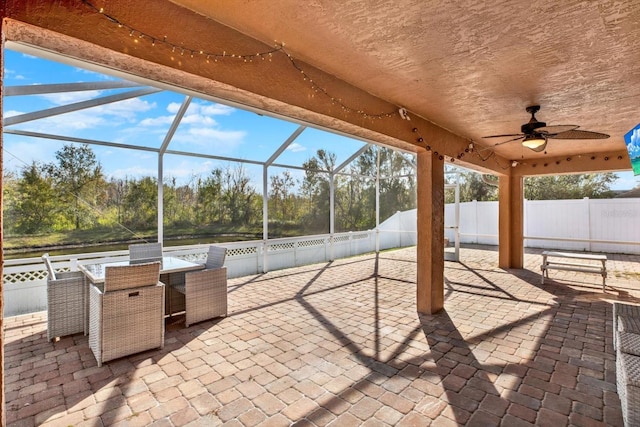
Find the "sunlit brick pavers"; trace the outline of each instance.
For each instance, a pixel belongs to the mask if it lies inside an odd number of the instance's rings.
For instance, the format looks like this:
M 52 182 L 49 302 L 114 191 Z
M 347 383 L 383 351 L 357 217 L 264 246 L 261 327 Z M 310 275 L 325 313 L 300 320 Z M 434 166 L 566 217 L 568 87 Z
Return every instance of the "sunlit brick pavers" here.
M 612 348 L 611 301 L 619 299 L 640 303 L 640 256 L 609 255 L 609 293 L 602 294 L 600 275 L 552 271 L 552 279 L 540 286 L 538 251 L 527 251 L 524 270 L 497 269 L 497 253 L 494 247 L 463 248 L 460 263 L 446 262 L 446 309 L 437 315 L 417 315 L 415 307 L 415 248 L 411 248 L 229 280 L 229 317 L 184 328 L 179 317 L 168 321 L 165 348 L 106 363 L 99 369 L 83 335 L 66 337 L 54 343 L 47 343 L 45 313 L 5 319 L 7 425 L 92 426 L 110 425 L 207 426 L 223 425 L 236 426 L 379 426 L 518 425 L 563 426 L 623 425 L 615 384 L 615 356 Z

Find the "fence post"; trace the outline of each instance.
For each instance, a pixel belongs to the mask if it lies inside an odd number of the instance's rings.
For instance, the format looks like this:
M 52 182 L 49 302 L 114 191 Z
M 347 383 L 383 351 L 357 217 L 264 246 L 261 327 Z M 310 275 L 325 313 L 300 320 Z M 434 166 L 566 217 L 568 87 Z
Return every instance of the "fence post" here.
M 586 207 L 586 221 L 587 237 L 586 237 L 588 241 L 586 250 L 590 252 L 592 251 L 592 246 L 591 239 L 592 235 L 591 230 L 591 220 L 590 222 L 591 216 L 590 201 L 589 197 L 585 197 L 583 198 L 585 209 Z
M 474 213 L 474 229 L 475 243 L 477 244 L 479 243 L 478 232 L 478 216 L 479 218 L 478 211 L 478 201 L 473 199 L 472 203 L 474 207 L 473 211 Z

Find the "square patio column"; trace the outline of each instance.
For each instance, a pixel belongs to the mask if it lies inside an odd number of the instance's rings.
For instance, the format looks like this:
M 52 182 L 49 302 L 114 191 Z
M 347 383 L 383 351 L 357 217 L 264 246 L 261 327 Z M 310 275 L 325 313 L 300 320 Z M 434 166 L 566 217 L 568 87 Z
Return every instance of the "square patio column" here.
M 524 201 L 523 176 L 499 176 L 499 268 L 523 268 L 524 254 Z
M 5 386 L 4 341 L 4 292 L 3 281 L 0 279 L 0 425 L 4 426 L 6 423 Z M 3 241 L 2 227 L 3 219 L 3 200 L 0 196 L 0 277 L 3 277 L 3 266 L 4 262 L 3 249 L 4 246 Z M 4 169 L 3 168 L 3 126 L 0 122 L 0 190 L 2 192 L 4 183 L 2 178 Z M 5 39 L 4 32 L 3 23 L 5 16 L 5 3 L 3 0 L 0 5 L 0 31 L 3 40 Z M 4 78 L 4 49 L 0 49 L 0 77 Z M 3 87 L 0 85 L 0 111 L 4 111 L 2 101 L 4 98 Z
M 430 151 L 422 150 L 417 155 L 417 312 L 427 314 L 433 314 L 441 310 L 444 305 L 444 160 L 437 155 Z

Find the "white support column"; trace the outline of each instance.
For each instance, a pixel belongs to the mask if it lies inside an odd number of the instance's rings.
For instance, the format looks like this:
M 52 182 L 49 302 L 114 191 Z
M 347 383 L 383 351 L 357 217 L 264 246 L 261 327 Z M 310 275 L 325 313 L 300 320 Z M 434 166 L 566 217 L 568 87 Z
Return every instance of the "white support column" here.
M 331 242 L 331 252 L 330 257 L 332 262 L 335 258 L 334 255 L 334 244 L 335 222 L 335 176 L 333 172 L 330 172 L 329 176 L 330 192 L 330 230 L 329 230 Z
M 163 154 L 161 151 L 158 155 L 158 170 L 157 193 L 157 222 L 158 242 L 163 242 L 163 195 L 164 191 L 163 184 Z
M 455 234 L 454 238 L 455 242 L 455 261 L 460 261 L 459 251 L 460 253 L 460 187 L 460 174 L 456 172 L 456 183 L 454 196 L 455 206 Z
M 301 125 L 291 134 L 269 158 L 263 165 L 263 264 L 262 269 L 264 273 L 268 272 L 268 167 L 273 164 L 278 157 L 285 151 L 306 128 L 306 126 Z
M 263 167 L 263 264 L 262 269 L 264 273 L 268 272 L 268 257 L 267 253 L 268 243 L 268 166 L 266 163 Z
M 163 195 L 164 191 L 163 182 L 163 157 L 174 135 L 192 100 L 192 96 L 186 96 L 177 113 L 168 131 L 158 152 L 158 192 L 157 209 L 158 215 L 157 220 L 158 242 L 163 243 L 164 238 L 163 235 Z
M 376 235 L 375 250 L 378 254 L 380 250 L 380 231 L 379 227 L 380 223 L 380 165 L 380 147 L 377 147 L 376 151 L 377 153 L 376 179 L 375 192 L 376 190 L 375 199 L 375 211 L 376 231 Z

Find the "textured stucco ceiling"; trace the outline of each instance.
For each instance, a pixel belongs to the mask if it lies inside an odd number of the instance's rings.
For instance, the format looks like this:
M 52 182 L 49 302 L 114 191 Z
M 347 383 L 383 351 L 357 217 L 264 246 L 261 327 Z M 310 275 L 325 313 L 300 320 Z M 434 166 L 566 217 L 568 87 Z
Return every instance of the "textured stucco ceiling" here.
M 593 153 L 603 155 L 624 150 L 624 135 L 640 121 L 640 2 L 636 0 L 608 1 L 481 1 L 455 1 L 451 2 L 416 0 L 381 1 L 285 0 L 239 0 L 232 2 L 204 2 L 196 0 L 171 0 L 176 3 L 268 44 L 283 43 L 293 56 L 372 94 L 398 105 L 456 134 L 488 146 L 502 141 L 481 139 L 484 135 L 517 133 L 529 117 L 524 107 L 536 103 L 543 107 L 536 117 L 550 125 L 565 124 L 579 125 L 581 129 L 611 134 L 608 140 L 550 140 L 546 153 L 535 153 L 514 142 L 495 147 L 496 153 L 508 159 L 536 158 Z

